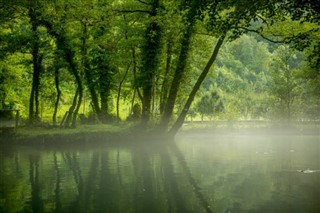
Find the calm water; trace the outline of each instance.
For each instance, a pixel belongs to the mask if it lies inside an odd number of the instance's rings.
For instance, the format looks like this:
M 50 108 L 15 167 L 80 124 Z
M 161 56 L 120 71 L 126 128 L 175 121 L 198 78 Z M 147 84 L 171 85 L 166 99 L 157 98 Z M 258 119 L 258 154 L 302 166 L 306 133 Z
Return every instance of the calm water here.
M 46 148 L 42 146 L 36 147 L 15 147 L 1 146 L 0 157 L 0 212 L 198 212 L 320 212 L 320 143 L 319 136 L 259 135 L 240 134 L 224 135 L 184 133 L 178 136 L 174 145 L 160 145 L 147 143 L 139 143 L 135 146 L 135 141 L 120 144 L 90 145 L 89 143 L 75 147 Z

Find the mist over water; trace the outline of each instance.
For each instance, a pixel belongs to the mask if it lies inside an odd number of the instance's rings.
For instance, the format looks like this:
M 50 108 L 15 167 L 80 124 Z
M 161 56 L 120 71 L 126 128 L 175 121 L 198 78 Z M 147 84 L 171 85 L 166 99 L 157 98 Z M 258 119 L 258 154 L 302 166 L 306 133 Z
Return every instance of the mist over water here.
M 29 147 L 17 146 L 1 146 L 0 163 L 1 174 L 0 189 L 0 212 L 320 212 L 320 143 L 318 134 L 292 134 L 268 131 L 264 132 L 235 131 L 231 132 L 225 131 L 182 131 L 176 138 L 174 143 L 143 141 L 128 141 L 128 143 L 101 143 L 97 144 L 88 142 L 84 144 L 57 148 L 47 148 L 41 145 Z

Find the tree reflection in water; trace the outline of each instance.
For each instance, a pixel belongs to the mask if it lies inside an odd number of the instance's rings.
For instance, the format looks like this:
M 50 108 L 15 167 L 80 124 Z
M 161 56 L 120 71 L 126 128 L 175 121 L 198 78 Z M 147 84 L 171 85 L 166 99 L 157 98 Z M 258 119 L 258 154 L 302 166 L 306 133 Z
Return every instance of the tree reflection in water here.
M 287 140 L 279 139 L 269 142 L 265 139 L 259 143 L 255 139 L 251 141 L 246 138 L 232 140 L 223 140 L 212 143 L 182 143 L 178 146 L 174 143 L 169 142 L 141 143 L 136 142 L 119 144 L 108 144 L 87 146 L 67 147 L 62 149 L 37 147 L 28 148 L 16 147 L 0 149 L 0 169 L 1 173 L 0 190 L 0 212 L 180 212 L 226 212 L 230 211 L 255 212 L 275 211 L 280 209 L 285 211 L 290 210 L 317 212 L 320 208 L 318 203 L 320 182 L 319 172 L 309 173 L 297 172 L 302 168 L 318 169 L 319 165 L 318 157 L 319 153 L 317 136 Z M 266 150 L 272 150 L 269 155 L 263 154 Z M 297 151 L 291 153 L 292 148 Z
M 100 147 L 90 150 L 72 150 L 68 151 L 50 150 L 41 150 L 35 151 L 19 150 L 13 159 L 2 158 L 7 161 L 13 160 L 15 166 L 5 168 L 14 170 L 15 174 L 20 174 L 19 179 L 20 187 L 27 189 L 27 193 L 20 195 L 16 203 L 18 209 L 22 212 L 145 212 L 187 212 L 202 208 L 207 212 L 211 212 L 200 189 L 187 166 L 182 154 L 175 145 L 169 143 L 161 144 L 149 144 L 124 147 Z M 27 158 L 28 165 L 24 162 Z
M 29 177 L 31 188 L 31 204 L 32 212 L 36 212 L 35 213 L 39 212 L 43 212 L 43 203 L 41 195 L 41 190 L 39 180 L 39 166 L 40 156 L 37 154 L 33 154 L 29 156 Z

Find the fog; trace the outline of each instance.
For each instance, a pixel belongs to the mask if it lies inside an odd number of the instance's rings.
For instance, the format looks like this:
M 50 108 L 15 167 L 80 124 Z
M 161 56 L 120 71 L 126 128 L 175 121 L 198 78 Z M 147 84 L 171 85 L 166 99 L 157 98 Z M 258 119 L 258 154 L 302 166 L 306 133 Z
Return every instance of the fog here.
M 1 212 L 136 212 L 320 212 L 320 153 L 319 134 L 314 130 L 270 127 L 255 129 L 233 125 L 226 128 L 212 127 L 211 123 L 194 129 L 189 122 L 176 136 L 174 140 L 166 140 L 161 137 L 133 137 L 120 141 L 116 138 L 107 138 L 102 135 L 94 137 L 88 135 L 74 143 L 44 143 L 30 146 L 18 145 L 12 146 L 1 144 L 1 182 L 0 187 L 1 197 L 0 208 Z

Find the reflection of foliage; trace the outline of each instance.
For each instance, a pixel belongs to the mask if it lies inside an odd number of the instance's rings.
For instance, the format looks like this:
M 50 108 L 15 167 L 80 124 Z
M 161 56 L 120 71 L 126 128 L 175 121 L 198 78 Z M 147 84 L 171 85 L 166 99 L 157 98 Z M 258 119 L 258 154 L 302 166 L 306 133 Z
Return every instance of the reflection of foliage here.
M 294 147 L 298 150 L 305 148 L 306 143 L 300 143 L 306 139 L 316 146 L 318 137 L 299 138 L 289 137 L 284 142 L 283 137 L 274 137 L 269 141 L 264 137 L 253 137 L 247 136 L 235 137 L 216 137 L 216 142 L 212 144 L 212 138 L 200 137 L 201 141 L 187 135 L 184 140 L 179 142 L 179 149 L 171 142 L 169 147 L 162 144 L 147 142 L 138 144 L 114 146 L 114 144 L 104 145 L 105 149 L 94 148 L 79 151 L 69 150 L 61 152 L 55 151 L 37 151 L 30 149 L 11 150 L 7 147 L 0 147 L 0 171 L 1 175 L 0 188 L 0 212 L 35 212 L 36 208 L 41 208 L 42 212 L 97 212 L 101 210 L 121 212 L 140 212 L 147 209 L 151 212 L 205 212 L 203 203 L 214 212 L 224 212 L 239 209 L 246 213 L 253 209 L 257 212 L 266 212 L 274 210 L 275 206 L 267 208 L 267 204 L 276 205 L 277 209 L 287 209 L 286 202 L 295 200 L 291 205 L 301 208 L 305 205 L 312 205 L 319 210 L 318 201 L 313 193 L 319 193 L 319 187 L 313 188 L 314 184 L 319 184 L 315 174 L 307 178 L 306 174 L 294 173 L 294 168 L 297 164 L 292 165 L 292 156 L 287 147 Z M 317 158 L 318 150 L 308 146 L 306 152 L 295 156 L 295 163 L 307 165 Z M 272 148 L 277 148 L 278 152 L 272 152 Z M 281 196 L 289 193 L 293 196 Z M 286 172 L 283 168 L 291 170 Z M 40 201 L 37 206 L 35 201 Z M 311 206 L 306 207 L 307 211 Z

